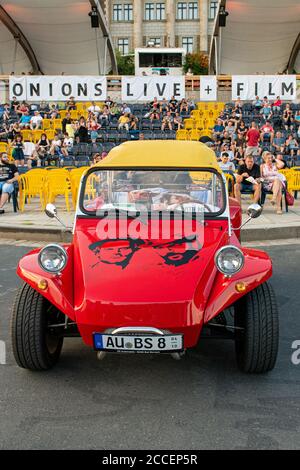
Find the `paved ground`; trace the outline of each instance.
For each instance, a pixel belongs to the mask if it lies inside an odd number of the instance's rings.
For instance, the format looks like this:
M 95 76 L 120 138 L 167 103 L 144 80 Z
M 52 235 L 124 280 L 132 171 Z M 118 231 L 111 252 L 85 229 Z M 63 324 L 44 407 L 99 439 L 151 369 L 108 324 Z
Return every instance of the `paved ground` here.
M 0 339 L 7 343 L 7 365 L 0 365 L 0 449 L 7 449 L 188 449 L 300 449 L 300 367 L 291 363 L 292 342 L 300 338 L 300 307 L 299 282 L 300 244 L 277 245 L 273 243 L 267 250 L 272 255 L 275 267 L 273 281 L 280 307 L 281 327 L 280 351 L 277 365 L 273 372 L 262 376 L 250 376 L 240 373 L 236 367 L 232 342 L 202 342 L 199 348 L 178 362 L 166 356 L 126 356 L 114 355 L 101 362 L 96 361 L 95 353 L 83 345 L 80 339 L 66 339 L 61 361 L 55 369 L 46 373 L 30 373 L 17 367 L 12 356 L 8 328 L 11 304 L 18 284 L 15 274 L 16 263 L 20 256 L 28 251 L 30 247 L 4 245 L 0 246 Z

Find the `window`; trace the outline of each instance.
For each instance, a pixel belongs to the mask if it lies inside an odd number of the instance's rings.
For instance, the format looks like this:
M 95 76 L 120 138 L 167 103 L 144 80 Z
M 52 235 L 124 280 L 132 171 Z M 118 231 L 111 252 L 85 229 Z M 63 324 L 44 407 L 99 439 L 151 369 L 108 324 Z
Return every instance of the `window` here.
M 116 5 L 113 5 L 113 21 L 122 21 L 122 5 L 118 4 L 114 4 Z
M 152 3 L 146 3 L 145 6 L 145 20 L 154 20 L 154 4 Z
M 187 3 L 185 2 L 179 2 L 177 6 L 177 19 L 182 20 L 186 20 L 187 18 Z
M 122 55 L 126 55 L 129 54 L 129 39 L 127 38 L 119 38 L 118 41 L 118 48 Z
M 133 21 L 133 5 L 131 4 L 124 4 L 124 20 L 127 21 Z
M 163 20 L 165 20 L 165 3 L 157 3 L 156 6 L 156 18 L 158 21 Z
M 198 3 L 196 2 L 190 2 L 189 5 L 189 19 L 193 20 L 198 19 Z
M 155 46 L 160 46 L 161 44 L 161 38 L 157 38 L 157 37 L 155 38 L 149 38 L 148 43 L 151 42 L 155 48 Z
M 216 0 L 211 0 L 210 2 L 209 15 L 209 19 L 213 19 L 215 18 L 217 13 L 218 1 Z
M 186 53 L 190 53 L 193 52 L 193 37 L 183 37 L 182 40 L 182 46 L 185 50 Z

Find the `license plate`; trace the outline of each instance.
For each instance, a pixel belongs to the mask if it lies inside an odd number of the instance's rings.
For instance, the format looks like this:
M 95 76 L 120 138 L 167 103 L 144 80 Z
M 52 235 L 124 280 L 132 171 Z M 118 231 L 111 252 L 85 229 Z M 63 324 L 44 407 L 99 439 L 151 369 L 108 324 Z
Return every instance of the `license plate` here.
M 144 336 L 146 335 L 115 335 L 94 333 L 94 346 L 96 350 L 110 351 L 115 352 L 155 353 L 164 352 L 177 352 L 183 350 L 183 335 L 177 334 Z

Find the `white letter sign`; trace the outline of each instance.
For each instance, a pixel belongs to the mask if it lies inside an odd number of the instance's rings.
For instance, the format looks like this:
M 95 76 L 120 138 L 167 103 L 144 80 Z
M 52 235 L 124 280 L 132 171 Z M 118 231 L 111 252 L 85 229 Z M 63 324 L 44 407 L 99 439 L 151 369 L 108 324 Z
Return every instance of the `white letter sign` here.
M 177 101 L 185 97 L 185 81 L 183 76 L 156 76 L 149 77 L 145 76 L 139 77 L 124 76 L 122 79 L 122 101 L 126 102 L 129 101 L 151 101 L 156 97 L 160 100 L 165 98 L 169 101 L 173 95 Z
M 232 99 L 235 100 L 239 98 L 242 100 L 248 100 L 253 101 L 258 95 L 261 99 L 265 96 L 271 100 L 275 100 L 278 96 L 283 100 L 296 100 L 296 75 L 253 75 L 251 76 L 232 76 Z

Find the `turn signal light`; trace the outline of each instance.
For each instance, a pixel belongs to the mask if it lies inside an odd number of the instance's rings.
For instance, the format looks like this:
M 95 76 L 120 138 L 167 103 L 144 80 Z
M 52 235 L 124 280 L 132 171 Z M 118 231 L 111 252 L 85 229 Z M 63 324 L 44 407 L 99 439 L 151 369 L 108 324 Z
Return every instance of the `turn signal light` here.
M 38 283 L 38 288 L 41 290 L 46 290 L 48 288 L 48 284 L 47 280 L 43 279 L 41 279 Z
M 237 284 L 236 282 L 235 288 L 237 292 L 241 293 L 246 291 L 247 287 L 247 285 L 243 282 L 238 282 Z

